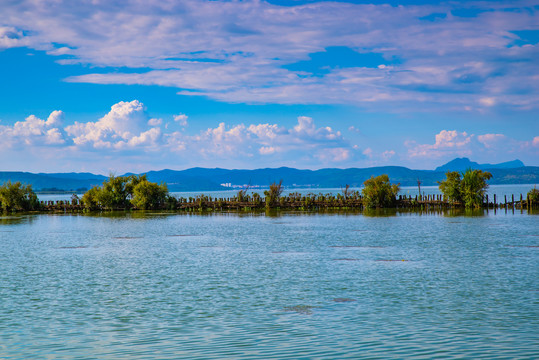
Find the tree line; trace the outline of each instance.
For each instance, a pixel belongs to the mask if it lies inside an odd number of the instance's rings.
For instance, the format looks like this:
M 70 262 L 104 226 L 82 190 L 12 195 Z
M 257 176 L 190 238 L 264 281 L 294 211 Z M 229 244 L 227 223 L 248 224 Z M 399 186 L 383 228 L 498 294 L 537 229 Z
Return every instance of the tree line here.
M 225 199 L 215 199 L 202 195 L 190 199 L 178 198 L 170 195 L 166 184 L 149 182 L 146 175 L 111 176 L 99 186 L 94 186 L 83 195 L 80 202 L 85 210 L 91 211 L 102 210 L 139 209 L 143 210 L 156 209 L 176 209 L 188 201 L 198 203 L 200 209 L 210 202 L 218 205 L 223 203 Z M 264 193 L 264 197 L 257 193 L 248 194 L 248 188 L 239 191 L 232 201 L 238 203 L 248 203 L 255 208 L 272 208 L 285 207 L 292 202 L 301 202 L 309 209 L 315 202 L 339 205 L 358 204 L 366 208 L 384 208 L 396 206 L 400 185 L 390 182 L 388 174 L 373 176 L 364 182 L 364 188 L 360 191 L 352 191 L 348 185 L 337 196 L 326 194 L 303 196 L 295 192 L 285 197 L 282 196 L 283 188 L 282 181 L 272 183 Z M 469 169 L 463 173 L 447 171 L 445 180 L 439 182 L 439 189 L 445 200 L 454 206 L 463 206 L 467 208 L 481 207 L 488 185 L 487 181 L 492 178 L 492 173 L 480 170 Z M 9 181 L 0 186 L 0 208 L 4 211 L 29 211 L 40 210 L 42 206 L 30 185 L 24 185 L 19 182 L 13 183 Z M 539 201 L 539 190 L 534 187 L 528 193 L 528 197 L 535 203 Z

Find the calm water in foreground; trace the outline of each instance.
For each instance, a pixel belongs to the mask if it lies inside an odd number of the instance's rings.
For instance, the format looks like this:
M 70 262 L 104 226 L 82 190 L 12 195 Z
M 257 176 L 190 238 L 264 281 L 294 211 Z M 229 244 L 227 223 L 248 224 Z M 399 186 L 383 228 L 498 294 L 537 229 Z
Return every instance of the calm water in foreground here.
M 393 213 L 386 217 L 355 213 L 323 214 L 222 214 L 202 215 L 139 213 L 98 216 L 78 215 L 34 215 L 0 219 L 0 358 L 113 359 L 296 358 L 539 358 L 539 215 L 508 211 L 469 213 Z

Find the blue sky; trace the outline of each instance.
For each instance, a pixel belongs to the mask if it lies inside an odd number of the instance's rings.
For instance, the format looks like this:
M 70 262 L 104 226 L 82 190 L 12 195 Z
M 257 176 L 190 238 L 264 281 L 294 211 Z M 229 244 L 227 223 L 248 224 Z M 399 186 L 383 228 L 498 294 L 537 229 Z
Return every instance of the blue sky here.
M 251 168 L 288 166 L 315 169 L 397 165 L 429 170 L 456 157 L 468 157 L 475 161 L 493 163 L 519 159 L 527 165 L 539 166 L 539 2 L 535 1 L 356 1 L 334 2 L 300 1 L 61 1 L 0 1 L 0 170 L 43 172 L 89 171 L 103 174 L 196 167 Z

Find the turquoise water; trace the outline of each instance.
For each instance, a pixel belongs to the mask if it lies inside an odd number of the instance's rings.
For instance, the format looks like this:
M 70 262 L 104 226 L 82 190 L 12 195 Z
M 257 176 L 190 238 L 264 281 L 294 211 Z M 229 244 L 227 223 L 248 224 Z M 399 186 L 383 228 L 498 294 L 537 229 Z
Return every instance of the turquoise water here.
M 539 358 L 539 216 L 515 211 L 466 213 L 339 213 L 223 214 L 201 215 L 152 213 L 110 214 L 103 216 L 71 215 L 36 215 L 0 218 L 0 359 L 136 359 L 277 358 L 309 359 L 348 358 Z

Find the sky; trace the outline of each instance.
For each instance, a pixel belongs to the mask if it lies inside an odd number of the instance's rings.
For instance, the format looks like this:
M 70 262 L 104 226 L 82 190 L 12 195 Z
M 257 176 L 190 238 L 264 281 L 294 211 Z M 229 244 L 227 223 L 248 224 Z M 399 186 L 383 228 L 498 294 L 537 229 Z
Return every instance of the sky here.
M 539 166 L 539 1 L 311 1 L 277 0 L 272 1 L 132 0 L 0 0 L 0 171 L 121 173 L 197 167 L 243 169 L 289 166 L 304 169 L 366 167 L 391 165 L 430 170 L 460 156 L 482 163 L 496 163 L 519 159 L 529 166 Z

